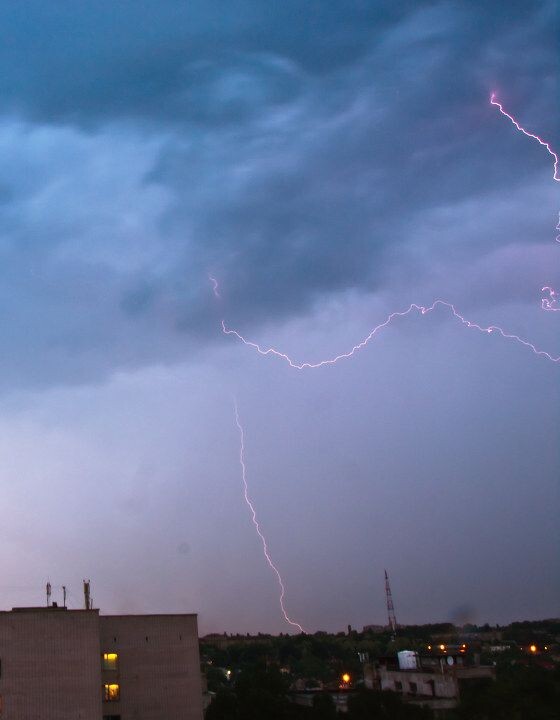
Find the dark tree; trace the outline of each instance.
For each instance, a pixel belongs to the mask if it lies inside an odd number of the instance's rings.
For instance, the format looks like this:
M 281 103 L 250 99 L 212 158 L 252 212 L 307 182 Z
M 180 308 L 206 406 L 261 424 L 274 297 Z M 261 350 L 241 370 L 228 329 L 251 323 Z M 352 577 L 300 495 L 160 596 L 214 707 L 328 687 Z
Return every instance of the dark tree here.
M 310 717 L 314 720 L 336 720 L 337 716 L 336 706 L 331 696 L 327 693 L 320 693 L 314 697 L 313 704 L 313 710 Z
M 415 705 L 405 704 L 397 693 L 362 690 L 349 700 L 349 711 L 346 720 L 430 720 L 433 716 L 429 709 Z

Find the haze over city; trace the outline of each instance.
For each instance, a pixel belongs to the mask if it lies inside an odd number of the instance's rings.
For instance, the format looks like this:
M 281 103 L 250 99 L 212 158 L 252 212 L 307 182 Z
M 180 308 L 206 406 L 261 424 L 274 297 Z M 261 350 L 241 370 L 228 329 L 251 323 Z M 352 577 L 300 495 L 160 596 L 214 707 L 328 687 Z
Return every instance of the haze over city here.
M 247 485 L 272 557 L 284 580 L 287 613 L 310 632 L 386 622 L 384 569 L 388 568 L 398 621 L 409 624 L 440 621 L 501 623 L 558 616 L 560 364 L 513 340 L 465 326 L 444 306 L 396 318 L 357 353 L 332 365 L 298 370 L 275 355 L 263 356 L 222 330 L 222 322 L 249 340 L 312 364 L 349 351 L 392 313 L 443 299 L 480 327 L 495 325 L 558 358 L 560 314 L 541 308 L 542 287 L 560 288 L 559 193 L 550 153 L 523 134 L 489 101 L 492 94 L 529 130 L 559 149 L 555 2 L 360 2 L 146 2 L 125 0 L 106 6 L 65 1 L 1 7 L 0 131 L 1 321 L 0 423 L 2 608 L 43 603 L 45 581 L 53 584 L 53 598 L 67 585 L 70 607 L 81 607 L 81 579 L 91 578 L 95 606 L 108 613 L 198 612 L 200 632 L 287 632 L 276 577 L 267 563 L 245 499 L 235 403 L 244 432 Z

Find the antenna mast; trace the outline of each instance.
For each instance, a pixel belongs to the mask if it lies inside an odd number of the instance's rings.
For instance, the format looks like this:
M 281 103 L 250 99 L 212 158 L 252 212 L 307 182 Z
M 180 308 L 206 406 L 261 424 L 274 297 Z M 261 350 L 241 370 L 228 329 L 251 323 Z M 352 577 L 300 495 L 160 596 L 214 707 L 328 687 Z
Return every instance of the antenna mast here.
M 392 596 L 387 570 L 385 568 L 385 587 L 387 603 L 388 623 L 390 630 L 391 628 L 392 639 L 394 639 L 396 635 L 397 625 Z
M 84 592 L 85 610 L 91 610 L 93 605 L 92 602 L 90 592 L 90 580 L 84 580 L 83 583 Z

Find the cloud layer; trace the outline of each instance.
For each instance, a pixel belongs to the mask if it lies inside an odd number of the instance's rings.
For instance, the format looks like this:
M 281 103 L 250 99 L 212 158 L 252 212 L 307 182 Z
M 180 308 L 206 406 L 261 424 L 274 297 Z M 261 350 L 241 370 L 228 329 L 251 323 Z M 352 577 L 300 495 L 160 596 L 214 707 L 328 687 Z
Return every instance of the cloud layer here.
M 286 579 L 289 612 L 308 628 L 336 629 L 384 620 L 383 567 L 390 567 L 400 621 L 448 620 L 465 603 L 476 610 L 475 620 L 497 622 L 556 613 L 559 576 L 554 571 L 558 545 L 558 367 L 496 336 L 468 331 L 443 312 L 404 318 L 351 361 L 314 373 L 298 373 L 270 358 L 263 359 L 220 333 L 221 317 L 248 336 L 310 362 L 345 351 L 394 310 L 444 297 L 480 324 L 497 323 L 558 354 L 557 314 L 540 311 L 540 287 L 560 287 L 555 232 L 558 202 L 549 156 L 488 104 L 491 91 L 529 127 L 558 146 L 555 3 L 296 1 L 85 2 L 65 1 L 1 5 L 0 82 L 0 477 L 5 510 L 0 553 L 6 584 L 39 587 L 45 578 L 70 587 L 77 607 L 81 577 L 91 577 L 103 611 L 200 611 L 203 630 L 283 630 L 275 586 L 242 500 L 232 396 L 237 396 L 246 430 L 249 484 L 272 551 Z M 4 605 L 41 602 L 7 590 L 0 585 Z M 214 297 L 208 275 L 219 279 L 221 300 Z
M 73 3 L 59 5 L 56 12 L 32 2 L 24 14 L 5 8 L 2 90 L 4 117 L 0 130 L 4 161 L 0 176 L 6 377 L 9 383 L 93 379 L 115 368 L 189 355 L 200 339 L 214 335 L 217 320 L 207 280 L 209 272 L 219 277 L 228 314 L 247 323 L 298 316 L 328 295 L 356 289 L 371 293 L 392 290 L 396 276 L 419 283 L 437 267 L 461 264 L 468 275 L 471 263 L 512 244 L 546 244 L 554 209 L 547 156 L 513 131 L 487 102 L 492 90 L 545 134 L 553 131 L 555 53 L 551 3 L 515 4 L 505 14 L 498 9 L 453 3 L 346 4 L 342 13 L 336 3 L 274 3 L 262 8 L 253 3 L 167 3 L 157 10 L 149 3 L 123 3 L 104 9 Z M 32 367 L 38 351 L 46 356 L 40 369 Z M 27 345 L 30 363 L 17 360 Z

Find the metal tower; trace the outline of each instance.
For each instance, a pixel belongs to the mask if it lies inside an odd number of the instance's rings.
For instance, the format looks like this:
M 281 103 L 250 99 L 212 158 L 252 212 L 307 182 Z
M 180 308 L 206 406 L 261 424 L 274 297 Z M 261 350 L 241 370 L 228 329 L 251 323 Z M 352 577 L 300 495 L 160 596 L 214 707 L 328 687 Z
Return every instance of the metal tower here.
M 388 620 L 388 624 L 391 630 L 392 635 L 393 639 L 396 635 L 397 625 L 392 596 L 388 575 L 386 568 L 385 571 L 385 585 L 387 604 Z

